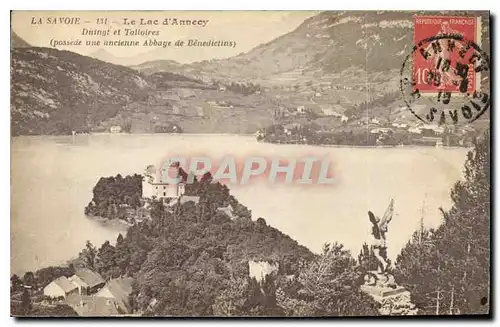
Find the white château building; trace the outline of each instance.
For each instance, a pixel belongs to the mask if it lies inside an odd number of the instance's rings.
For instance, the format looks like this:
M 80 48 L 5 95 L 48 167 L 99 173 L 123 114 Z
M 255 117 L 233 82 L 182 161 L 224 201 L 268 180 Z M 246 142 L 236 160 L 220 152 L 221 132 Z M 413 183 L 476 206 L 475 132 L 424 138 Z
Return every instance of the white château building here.
M 142 194 L 144 198 L 149 198 L 156 197 L 157 199 L 178 198 L 184 194 L 185 190 L 185 183 L 179 173 L 179 167 L 178 163 L 173 163 L 167 170 L 163 169 L 158 169 L 153 165 L 148 166 L 145 171 L 142 183 Z M 172 179 L 176 181 L 172 184 Z

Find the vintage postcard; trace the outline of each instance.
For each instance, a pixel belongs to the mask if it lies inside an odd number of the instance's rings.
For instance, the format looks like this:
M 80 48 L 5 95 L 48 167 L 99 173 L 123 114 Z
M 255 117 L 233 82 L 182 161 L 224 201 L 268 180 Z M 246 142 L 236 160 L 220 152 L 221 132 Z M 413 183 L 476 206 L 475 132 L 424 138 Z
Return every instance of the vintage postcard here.
M 491 289 L 490 262 L 490 14 L 486 11 L 15 11 L 11 12 L 11 316 L 22 317 L 302 317 L 472 315 L 490 316 Z

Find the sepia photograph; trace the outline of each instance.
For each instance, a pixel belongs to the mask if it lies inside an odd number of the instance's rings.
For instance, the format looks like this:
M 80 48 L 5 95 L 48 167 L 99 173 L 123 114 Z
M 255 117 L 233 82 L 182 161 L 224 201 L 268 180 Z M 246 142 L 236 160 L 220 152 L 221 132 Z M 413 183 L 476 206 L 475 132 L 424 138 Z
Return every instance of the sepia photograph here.
M 285 318 L 491 316 L 491 163 L 490 11 L 434 11 L 34 11 L 13 10 L 10 19 L 10 315 L 17 318 L 154 317 L 220 318 L 259 317 Z

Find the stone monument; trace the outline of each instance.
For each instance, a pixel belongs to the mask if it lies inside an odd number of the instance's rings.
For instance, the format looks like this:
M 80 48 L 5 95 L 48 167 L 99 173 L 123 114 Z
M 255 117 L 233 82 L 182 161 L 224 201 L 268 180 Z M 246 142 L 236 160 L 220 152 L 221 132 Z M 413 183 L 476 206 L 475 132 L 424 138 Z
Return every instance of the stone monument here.
M 394 200 L 392 199 L 382 218 L 377 217 L 370 210 L 368 213 L 369 219 L 372 224 L 372 237 L 371 246 L 377 262 L 378 270 L 368 271 L 364 277 L 364 285 L 361 286 L 361 290 L 373 297 L 377 302 L 381 304 L 380 313 L 384 315 L 413 315 L 417 314 L 417 310 L 411 301 L 410 294 L 404 287 L 397 285 L 393 276 L 388 272 L 389 264 L 387 257 L 387 249 L 386 234 L 388 231 L 388 224 L 392 219 L 394 211 Z

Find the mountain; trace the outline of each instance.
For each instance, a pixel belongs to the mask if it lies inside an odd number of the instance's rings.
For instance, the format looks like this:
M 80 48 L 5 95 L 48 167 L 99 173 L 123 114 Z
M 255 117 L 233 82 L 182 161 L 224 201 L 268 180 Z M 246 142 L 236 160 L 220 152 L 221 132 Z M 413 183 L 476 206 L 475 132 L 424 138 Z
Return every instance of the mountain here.
M 386 115 L 387 107 L 399 117 L 405 113 L 399 109 L 405 106 L 399 94 L 399 71 L 405 57 L 412 47 L 413 22 L 411 13 L 403 12 L 323 12 L 306 20 L 293 31 L 259 46 L 248 52 L 228 59 L 204 61 L 185 65 L 172 66 L 162 61 L 148 62 L 132 67 L 147 74 L 164 70 L 203 80 L 216 80 L 222 83 L 240 82 L 245 83 L 252 82 L 266 87 L 279 94 L 280 100 L 291 103 L 293 108 L 302 105 L 310 107 L 335 107 L 335 111 L 342 113 L 367 103 L 376 102 L 380 110 L 371 107 L 373 115 Z M 404 119 L 413 120 L 410 114 Z M 321 113 L 321 108 L 312 110 Z
M 110 53 L 104 49 L 101 48 L 88 55 L 93 58 L 116 65 L 128 66 L 136 69 L 139 71 L 151 74 L 156 72 L 169 71 L 173 68 L 178 68 L 181 64 L 173 60 L 157 60 L 153 58 L 163 57 L 165 56 L 164 49 L 158 49 L 139 54 L 134 56 L 126 57 L 118 57 Z M 179 50 L 171 50 L 174 51 L 181 51 Z
M 70 134 L 72 130 L 82 131 L 98 125 L 102 121 L 114 116 L 128 103 L 147 98 L 148 82 L 136 71 L 125 67 L 108 64 L 98 60 L 67 51 L 63 51 L 47 48 L 18 48 L 11 51 L 11 108 L 12 134 Z
M 372 115 L 387 115 L 387 109 L 398 118 L 405 113 L 401 108 L 405 107 L 399 92 L 400 69 L 406 56 L 410 53 L 413 46 L 413 12 L 395 11 L 344 11 L 342 12 L 323 12 L 306 20 L 293 31 L 259 46 L 248 52 L 228 59 L 204 61 L 175 67 L 166 65 L 164 69 L 188 76 L 204 80 L 215 79 L 226 83 L 235 82 L 252 82 L 271 88 L 280 94 L 280 97 L 299 104 L 314 101 L 315 105 L 326 106 L 337 106 L 336 111 L 342 112 L 351 107 L 356 107 L 366 103 L 376 103 L 379 108 L 370 108 Z M 482 48 L 489 53 L 489 18 L 486 13 L 482 15 Z M 134 68 L 145 73 L 161 71 L 163 63 L 158 61 L 144 63 Z M 448 12 L 443 14 L 465 15 L 459 12 Z M 413 120 L 410 114 L 404 119 Z M 424 11 L 418 14 L 430 14 Z
M 181 71 L 183 70 L 179 68 L 183 65 L 173 60 L 155 60 L 151 61 L 147 61 L 140 63 L 142 64 L 134 65 L 130 66 L 130 67 L 148 75 L 159 72 L 164 72 Z
M 11 34 L 11 48 L 16 48 L 31 47 L 31 45 L 23 39 L 16 34 L 16 33 L 12 31 Z
M 233 79 L 235 75 L 239 76 L 244 79 L 274 82 L 282 77 L 288 76 L 287 81 L 303 79 L 302 76 L 312 77 L 320 74 L 325 75 L 356 68 L 368 71 L 382 71 L 386 69 L 399 69 L 406 54 L 404 50 L 410 51 L 412 43 L 412 14 L 403 12 L 323 12 L 306 20 L 295 30 L 269 42 L 258 46 L 249 52 L 228 59 L 199 62 L 183 66 L 215 77 Z
M 117 57 L 113 55 L 104 49 L 98 49 L 98 50 L 94 52 L 89 55 L 88 56 L 105 62 L 117 65 L 128 66 L 130 63 L 130 58 L 121 57 Z
M 267 82 L 273 84 L 280 80 L 284 83 L 293 83 L 310 78 L 335 79 L 335 74 L 347 70 L 362 70 L 369 74 L 401 68 L 404 59 L 413 47 L 413 17 L 416 12 L 394 11 L 339 11 L 337 12 L 323 12 L 306 20 L 293 31 L 257 47 L 250 51 L 228 59 L 204 61 L 181 66 L 186 70 L 196 71 L 200 74 L 209 74 L 213 78 L 225 78 L 235 81 L 237 76 L 242 80 L 252 80 L 260 83 Z M 487 14 L 482 14 L 482 29 L 483 40 L 489 41 Z M 489 52 L 489 44 L 482 43 L 483 49 Z M 446 12 L 446 14 L 464 15 L 459 12 Z M 155 63 L 144 63 L 141 65 L 152 65 Z M 161 61 L 156 61 L 157 65 L 161 66 Z M 417 14 L 426 14 L 425 11 Z
M 272 114 L 273 108 L 269 106 L 269 99 L 264 95 L 253 94 L 245 96 L 237 92 L 221 92 L 213 85 L 175 73 L 161 72 L 147 76 L 133 69 L 108 63 L 72 52 L 46 48 L 20 48 L 11 50 L 11 135 L 69 134 L 73 131 L 80 132 L 90 131 L 101 132 L 109 131 L 112 126 L 118 125 L 127 131 L 143 133 L 166 132 L 177 126 L 184 132 L 251 133 L 272 123 Z
M 324 116 L 325 112 L 348 116 L 348 128 L 359 129 L 361 119 L 377 119 L 382 124 L 388 122 L 413 123 L 416 119 L 406 107 L 399 90 L 400 69 L 406 55 L 412 50 L 413 12 L 351 12 L 323 12 L 306 20 L 295 30 L 248 52 L 228 59 L 204 61 L 191 64 L 182 64 L 169 60 L 148 61 L 130 68 L 109 63 L 120 60 L 104 50 L 92 54 L 100 60 L 65 51 L 42 48 L 16 48 L 12 50 L 12 134 L 67 134 L 73 131 L 108 131 L 111 126 L 118 125 L 132 132 L 147 133 L 171 130 L 172 126 L 179 126 L 184 132 L 205 133 L 253 133 L 276 122 L 276 111 L 288 113 L 282 123 L 308 123 L 312 121 L 330 130 L 344 126 L 333 116 Z M 482 49 L 489 53 L 488 15 L 483 14 Z M 301 106 L 314 113 L 315 118 L 296 114 Z M 427 102 L 416 109 L 420 113 L 428 108 Z

